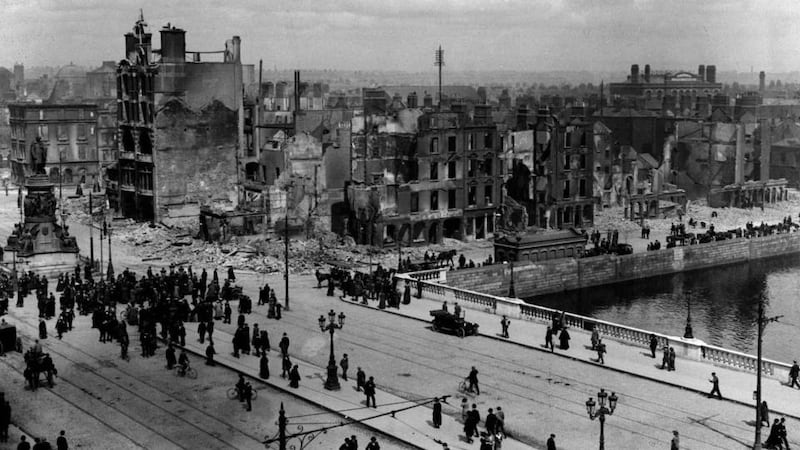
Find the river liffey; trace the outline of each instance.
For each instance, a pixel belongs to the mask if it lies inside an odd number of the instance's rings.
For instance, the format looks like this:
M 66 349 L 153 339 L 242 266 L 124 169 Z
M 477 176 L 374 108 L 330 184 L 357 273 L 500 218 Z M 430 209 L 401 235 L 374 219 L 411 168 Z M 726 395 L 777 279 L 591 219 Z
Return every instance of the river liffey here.
M 684 334 L 689 303 L 694 337 L 711 344 L 752 354 L 756 353 L 758 299 L 764 298 L 765 317 L 783 316 L 778 322 L 767 324 L 764 335 L 763 357 L 785 362 L 800 358 L 800 254 L 714 268 L 662 276 L 648 279 L 530 298 L 528 302 L 647 330 L 679 336 Z

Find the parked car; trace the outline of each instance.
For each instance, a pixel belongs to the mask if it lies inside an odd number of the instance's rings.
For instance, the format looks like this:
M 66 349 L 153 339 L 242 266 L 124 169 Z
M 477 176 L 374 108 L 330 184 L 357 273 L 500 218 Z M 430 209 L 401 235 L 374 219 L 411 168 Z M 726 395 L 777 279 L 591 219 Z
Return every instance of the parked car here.
M 433 330 L 455 334 L 460 337 L 477 334 L 479 325 L 475 323 L 469 322 L 462 317 L 458 317 L 448 311 L 440 310 L 432 310 L 429 315 L 433 316 L 432 325 Z

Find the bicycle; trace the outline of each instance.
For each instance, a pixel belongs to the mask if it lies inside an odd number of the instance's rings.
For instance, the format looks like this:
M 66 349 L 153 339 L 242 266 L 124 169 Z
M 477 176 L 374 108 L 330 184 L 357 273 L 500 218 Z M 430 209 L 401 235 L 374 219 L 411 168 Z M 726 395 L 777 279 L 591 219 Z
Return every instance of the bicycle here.
M 469 393 L 469 382 L 468 378 L 466 378 L 460 382 L 458 386 L 458 391 L 461 393 Z
M 232 387 L 227 390 L 227 395 L 228 399 L 232 400 L 237 399 L 239 398 L 238 389 L 237 387 Z M 257 391 L 255 388 L 251 388 L 251 400 L 255 400 L 257 396 Z
M 191 366 L 187 366 L 183 374 L 181 368 L 180 364 L 174 368 L 174 375 L 179 377 L 183 376 L 192 379 L 196 379 L 198 375 L 197 371 L 193 368 Z

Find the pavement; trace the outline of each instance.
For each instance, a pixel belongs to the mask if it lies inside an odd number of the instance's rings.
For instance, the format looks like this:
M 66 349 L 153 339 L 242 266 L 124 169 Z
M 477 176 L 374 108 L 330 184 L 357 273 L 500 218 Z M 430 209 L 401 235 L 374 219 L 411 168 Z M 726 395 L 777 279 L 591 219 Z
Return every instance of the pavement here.
M 656 359 L 652 358 L 649 349 L 601 336 L 607 348 L 603 365 L 598 362 L 596 352 L 591 349 L 591 333 L 575 328 L 568 328 L 571 338 L 569 350 L 559 350 L 558 339 L 553 339 L 556 344 L 552 354 L 633 376 L 699 393 L 708 393 L 711 389 L 710 379 L 712 371 L 717 374 L 724 401 L 750 406 L 754 405 L 753 394 L 756 388 L 756 377 L 754 373 L 741 371 L 700 361 L 676 358 L 676 371 L 661 370 L 661 350 L 656 351 Z M 508 339 L 501 336 L 500 316 L 483 311 L 464 308 L 465 320 L 479 324 L 479 334 L 488 338 L 525 347 L 532 351 L 551 352 L 544 344 L 547 323 L 528 320 L 511 320 Z M 789 387 L 788 382 L 762 377 L 762 399 L 767 401 L 771 411 L 779 415 L 800 419 L 800 407 L 797 390 Z M 441 302 L 427 299 L 424 293 L 422 298 L 412 297 L 410 304 L 401 305 L 399 309 L 389 308 L 381 310 L 377 307 L 377 302 L 372 301 L 367 304 L 357 303 L 363 307 L 427 322 L 431 321 L 430 311 L 442 307 Z
M 298 388 L 291 388 L 287 379 L 281 378 L 281 356 L 277 344 L 280 336 L 271 336 L 272 349 L 269 353 L 270 377 L 266 379 L 259 378 L 259 358 L 252 355 L 241 354 L 239 358 L 233 357 L 232 336 L 233 326 L 216 322 L 214 336 L 216 355 L 215 362 L 275 388 L 295 395 L 331 411 L 339 412 L 345 421 L 361 421 L 367 426 L 420 449 L 441 449 L 445 443 L 451 449 L 474 449 L 477 443 L 469 444 L 464 440 L 463 423 L 444 413 L 441 428 L 433 428 L 430 398 L 409 400 L 387 392 L 378 384 L 376 391 L 376 408 L 367 408 L 365 395 L 356 389 L 355 370 L 351 369 L 348 380 L 339 379 L 341 390 L 328 391 L 323 387 L 327 374 L 327 369 L 304 361 L 295 356 L 290 345 L 289 355 L 293 363 L 298 365 L 302 379 Z M 195 327 L 187 327 L 186 350 L 203 357 L 207 343 L 201 344 Z M 530 449 L 531 447 L 516 440 L 508 438 L 502 444 L 504 449 Z M 401 410 L 423 402 L 425 406 Z M 456 406 L 454 401 L 450 406 Z

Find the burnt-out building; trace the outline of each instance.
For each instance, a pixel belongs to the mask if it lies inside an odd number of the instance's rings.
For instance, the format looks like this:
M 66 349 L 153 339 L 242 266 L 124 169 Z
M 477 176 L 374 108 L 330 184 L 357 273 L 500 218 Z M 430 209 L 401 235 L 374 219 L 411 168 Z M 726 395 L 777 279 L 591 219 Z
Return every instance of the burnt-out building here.
M 501 143 L 487 105 L 477 105 L 471 115 L 463 104 L 457 103 L 448 111 L 437 112 L 406 108 L 398 111 L 388 108 L 383 115 L 367 117 L 367 125 L 363 128 L 359 121 L 353 136 L 353 183 L 346 189 L 350 214 L 348 230 L 359 243 L 378 245 L 412 245 L 441 243 L 444 238 L 468 240 L 490 238 L 494 231 L 494 214 L 500 203 L 502 180 L 500 158 Z
M 506 185 L 507 195 L 524 207 L 528 226 L 547 228 L 592 227 L 594 218 L 594 124 L 583 117 L 574 116 L 560 118 L 552 114 L 548 107 L 540 107 L 533 123 L 518 124 L 515 136 L 528 138 L 514 143 L 509 149 L 512 154 Z M 530 127 L 532 135 L 519 132 Z
M 239 143 L 244 141 L 243 84 L 239 36 L 226 41 L 224 51 L 206 52 L 186 52 L 186 31 L 168 25 L 160 30 L 161 50 L 152 49 L 152 34 L 148 32 L 144 20 L 140 17 L 132 32 L 125 34 L 125 58 L 117 65 L 117 126 L 119 150 L 117 162 L 106 170 L 110 188 L 108 192 L 110 202 L 123 216 L 145 221 L 183 215 L 198 216 L 199 206 L 218 200 L 238 202 L 237 167 Z M 203 58 L 217 58 L 208 62 Z

